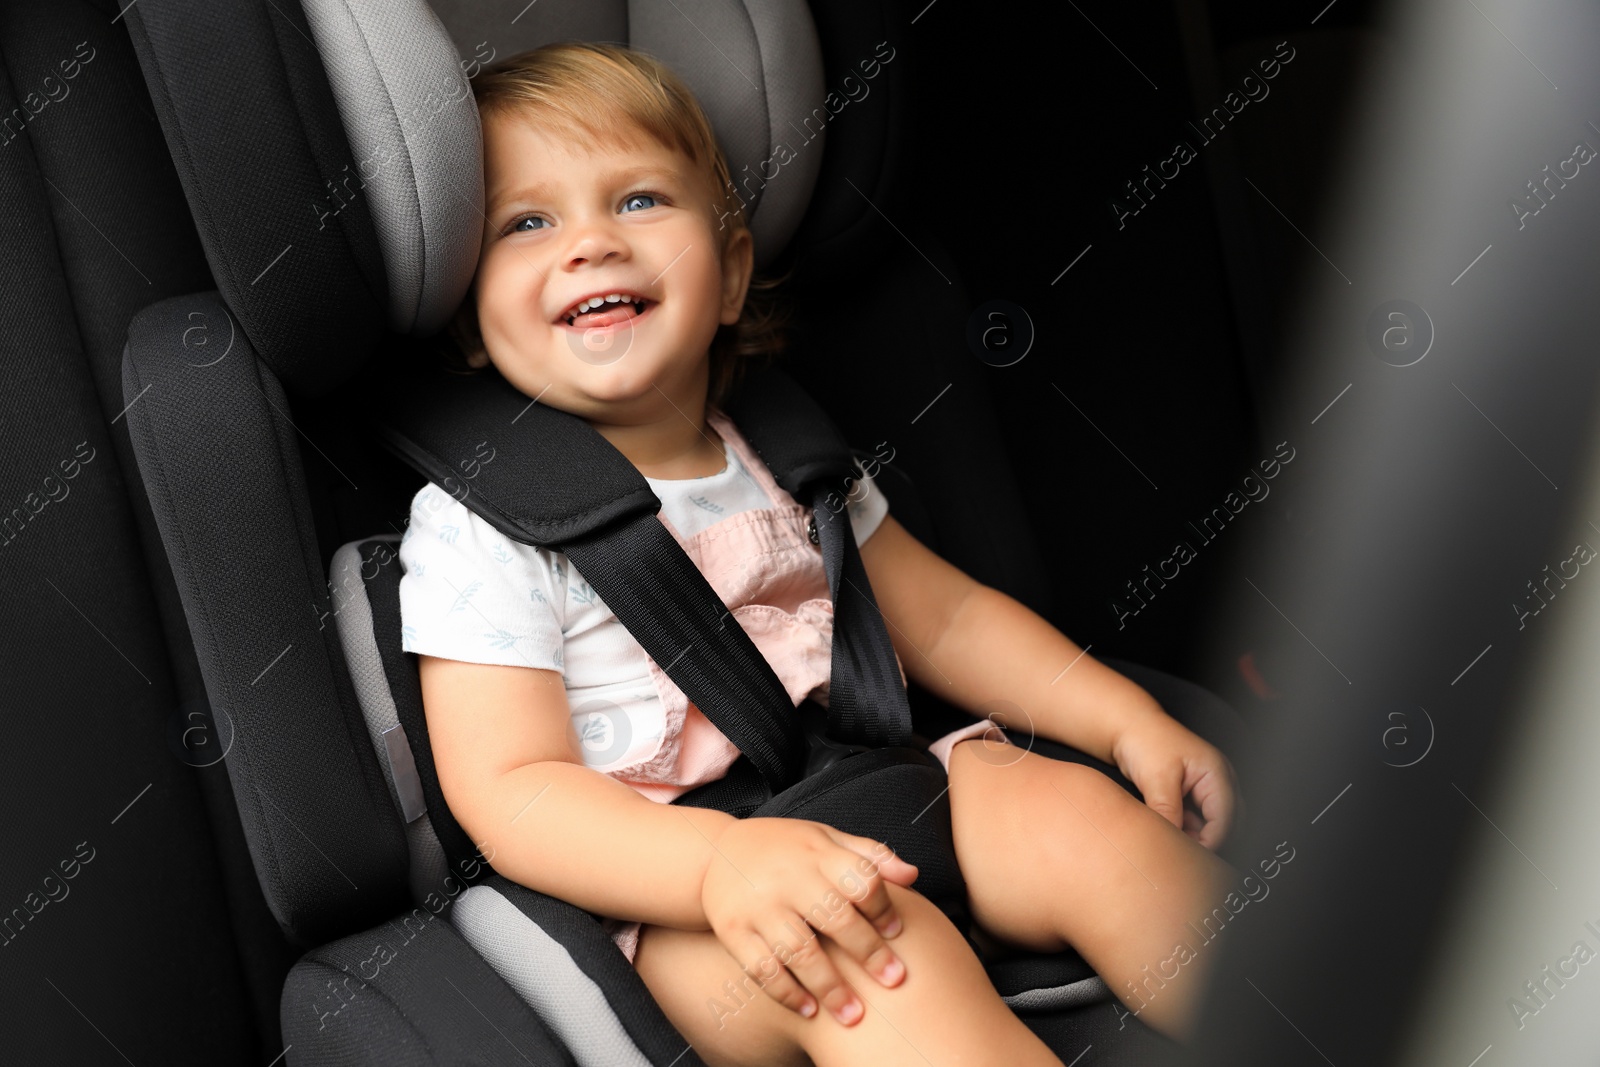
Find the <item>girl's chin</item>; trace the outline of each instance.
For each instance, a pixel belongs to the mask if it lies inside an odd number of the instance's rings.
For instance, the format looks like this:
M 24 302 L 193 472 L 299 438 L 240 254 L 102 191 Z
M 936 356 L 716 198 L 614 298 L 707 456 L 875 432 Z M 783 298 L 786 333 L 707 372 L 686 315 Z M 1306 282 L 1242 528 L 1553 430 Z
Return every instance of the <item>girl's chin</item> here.
M 623 367 L 624 359 L 612 364 L 576 367 L 553 380 L 548 376 L 540 376 L 539 381 L 519 385 L 523 392 L 541 402 L 567 410 L 584 409 L 587 414 L 599 407 L 612 408 L 656 395 L 656 376 L 645 373 L 635 360 L 633 366 Z
M 567 343 L 579 335 L 564 331 L 545 352 L 520 354 L 515 363 L 502 362 L 497 365 L 507 380 L 531 399 L 562 410 L 596 413 L 599 408 L 630 404 L 636 401 L 658 399 L 665 381 L 679 379 L 678 357 L 664 356 L 642 338 L 621 352 L 593 351 Z

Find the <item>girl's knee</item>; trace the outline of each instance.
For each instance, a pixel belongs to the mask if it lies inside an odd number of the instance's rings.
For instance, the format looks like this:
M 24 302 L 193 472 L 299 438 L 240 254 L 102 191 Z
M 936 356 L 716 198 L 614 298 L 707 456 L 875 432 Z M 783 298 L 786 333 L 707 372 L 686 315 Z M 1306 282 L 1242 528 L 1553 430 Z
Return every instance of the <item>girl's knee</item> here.
M 1070 795 L 1104 807 L 1131 808 L 1141 806 L 1140 800 L 1108 775 L 1093 767 L 1078 763 L 1059 760 L 1049 760 L 1052 770 Z
M 1011 745 L 1002 758 L 972 742 L 963 741 L 953 748 L 950 772 L 950 792 L 952 807 L 984 811 L 987 817 L 1006 817 L 1023 825 L 1029 821 L 1036 804 L 1065 801 L 1081 808 L 1086 804 L 1100 810 L 1129 810 L 1140 805 L 1139 801 L 1106 775 L 1087 765 L 1055 759 Z
M 710 931 L 687 931 L 645 924 L 641 931 L 635 962 L 637 972 L 669 1020 L 708 1065 L 719 1067 L 743 1064 L 810 1067 L 810 1060 L 802 1050 L 796 1024 L 804 1020 L 770 998 Z
M 845 981 L 858 992 L 866 1013 L 848 1028 L 827 1013 L 800 1022 L 800 1041 L 815 1063 L 825 1065 L 862 1062 L 925 1062 L 934 1048 L 954 1062 L 1057 1063 L 1000 998 L 982 964 L 963 935 L 938 906 L 912 889 L 889 883 L 888 891 L 905 924 L 902 933 L 887 942 L 905 964 L 906 974 L 895 986 L 885 986 L 834 943 L 825 941 L 824 948 Z
M 870 1047 L 895 1033 L 884 1021 L 968 1011 L 985 992 L 994 996 L 987 974 L 962 934 L 938 906 L 911 888 L 885 883 L 903 925 L 902 933 L 886 942 L 906 966 L 906 975 L 894 987 L 885 986 L 832 939 L 819 935 L 819 944 L 843 980 L 859 994 L 867 1016 L 846 1028 L 826 1010 L 808 1020 L 770 998 L 755 977 L 747 975 L 712 932 L 692 932 L 646 925 L 641 933 L 635 967 L 669 1019 L 708 1064 L 807 1064 L 818 1053 L 833 1063 L 841 1047 Z
M 915 977 L 922 978 L 916 985 L 924 989 L 935 981 L 988 985 L 987 975 L 964 935 L 938 906 L 914 889 L 886 882 L 890 898 L 903 923 L 902 933 L 885 942 L 905 966 L 907 976 L 892 986 L 886 986 L 834 941 L 823 939 L 823 948 L 843 979 L 861 994 L 865 1003 L 881 997 L 902 998 Z M 808 1026 L 818 1022 L 838 1022 L 820 1015 L 814 1020 L 802 1020 Z

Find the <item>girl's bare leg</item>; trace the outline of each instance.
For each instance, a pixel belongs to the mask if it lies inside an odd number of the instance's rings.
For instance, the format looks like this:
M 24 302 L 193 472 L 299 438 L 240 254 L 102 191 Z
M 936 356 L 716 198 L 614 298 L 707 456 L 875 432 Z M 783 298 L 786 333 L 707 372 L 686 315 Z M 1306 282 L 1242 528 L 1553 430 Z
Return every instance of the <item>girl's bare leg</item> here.
M 1045 953 L 1074 947 L 1139 1019 L 1171 1037 L 1187 1036 L 1206 971 L 1215 953 L 1204 949 L 1203 921 L 1223 900 L 1235 875 L 1230 867 L 1097 770 L 980 739 L 959 742 L 950 753 L 950 798 L 955 846 L 975 923 L 1000 943 Z
M 1061 1067 L 1061 1063 L 1000 999 L 982 966 L 959 931 L 934 904 L 913 890 L 888 882 L 887 888 L 904 922 L 904 932 L 889 942 L 906 965 L 907 975 L 895 988 L 884 987 L 825 936 L 813 939 L 861 998 L 865 1016 L 847 1028 L 825 1011 L 808 1020 L 771 1000 L 753 978 L 747 978 L 713 933 L 643 925 L 635 961 L 636 969 L 669 1019 L 708 1064 L 758 1067 L 865 1067 L 891 1063 L 926 1063 L 938 1067 L 1003 1063 L 1017 1067 Z

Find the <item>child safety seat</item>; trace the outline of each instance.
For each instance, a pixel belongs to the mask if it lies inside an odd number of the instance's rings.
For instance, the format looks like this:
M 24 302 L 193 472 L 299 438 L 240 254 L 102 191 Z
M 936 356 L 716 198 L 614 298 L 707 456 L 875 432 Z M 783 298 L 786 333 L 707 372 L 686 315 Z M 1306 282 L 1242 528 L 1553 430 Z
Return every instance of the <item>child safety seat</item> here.
M 124 16 L 218 288 L 151 304 L 130 323 L 122 373 L 129 432 L 196 647 L 236 802 L 264 894 L 283 931 L 305 952 L 284 986 L 280 1012 L 288 1063 L 699 1064 L 593 914 L 503 878 L 450 815 L 434 773 L 414 656 L 400 650 L 398 528 L 421 477 L 438 483 L 512 540 L 563 550 L 647 652 L 743 753 L 728 775 L 677 800 L 737 814 L 806 817 L 884 841 L 922 870 L 915 886 L 966 931 L 965 886 L 954 860 L 944 772 L 913 725 L 913 709 L 841 506 L 861 455 L 797 377 L 804 366 L 825 386 L 849 354 L 823 351 L 828 329 L 812 324 L 801 362 L 751 373 L 725 407 L 782 486 L 812 511 L 836 612 L 829 707 L 793 706 L 768 664 L 655 514 L 661 504 L 640 474 L 583 420 L 529 400 L 490 368 L 468 377 L 435 369 L 418 339 L 437 330 L 462 300 L 475 267 L 482 224 L 481 134 L 468 80 L 490 60 L 563 38 L 627 42 L 669 63 L 705 105 L 736 176 L 771 163 L 779 140 L 813 137 L 750 197 L 758 267 L 799 260 L 874 263 L 870 278 L 843 265 L 833 280 L 916 307 L 915 262 L 861 202 L 885 182 L 902 74 L 878 49 L 904 20 L 853 0 L 538 3 L 511 17 L 459 0 L 139 0 Z M 1062 1058 L 1087 1063 L 1158 1040 L 1119 1010 L 1101 979 L 1070 952 L 985 958 L 998 991 Z M 972 544 L 932 521 L 928 493 L 888 464 L 878 476 L 904 525 L 988 584 L 1017 586 L 1033 555 L 1011 484 L 988 468 L 999 517 L 985 520 L 987 537 L 1012 539 L 987 572 Z M 1118 664 L 1201 733 L 1215 738 L 1228 709 L 1196 686 Z M 988 414 L 975 383 L 971 439 L 929 470 L 982 461 Z M 854 126 L 833 111 L 835 79 L 862 82 L 874 54 L 879 99 L 852 97 Z M 1061 746 L 1015 732 L 1012 741 L 1056 758 L 1092 761 Z M 932 357 L 972 384 L 971 358 L 957 350 Z M 942 709 L 919 692 L 922 718 Z M 829 389 L 836 412 L 853 402 Z

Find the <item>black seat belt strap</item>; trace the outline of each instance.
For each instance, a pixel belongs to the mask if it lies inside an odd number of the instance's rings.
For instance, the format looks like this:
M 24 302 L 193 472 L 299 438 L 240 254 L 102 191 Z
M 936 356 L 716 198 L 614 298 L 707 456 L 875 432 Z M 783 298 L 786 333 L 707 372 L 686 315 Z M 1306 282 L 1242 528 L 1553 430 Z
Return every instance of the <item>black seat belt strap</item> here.
M 882 613 L 873 594 L 846 509 L 833 510 L 834 491 L 824 483 L 813 491 L 813 513 L 834 606 L 834 628 L 828 710 L 828 734 L 834 740 L 877 747 L 908 744 L 912 731 L 910 711 L 896 656 Z
M 843 436 L 815 400 L 788 375 L 767 366 L 749 371 L 726 409 L 782 487 L 799 503 L 810 504 L 835 609 L 829 694 L 828 736 L 838 742 L 876 746 L 907 744 L 912 733 L 908 698 L 885 622 L 871 590 L 847 512 L 840 502 L 857 468 Z
M 561 548 L 632 636 L 695 705 L 747 757 L 776 793 L 799 780 L 808 752 L 807 742 L 786 690 L 771 667 L 676 540 L 653 513 L 640 515 L 597 536 L 568 542 Z

